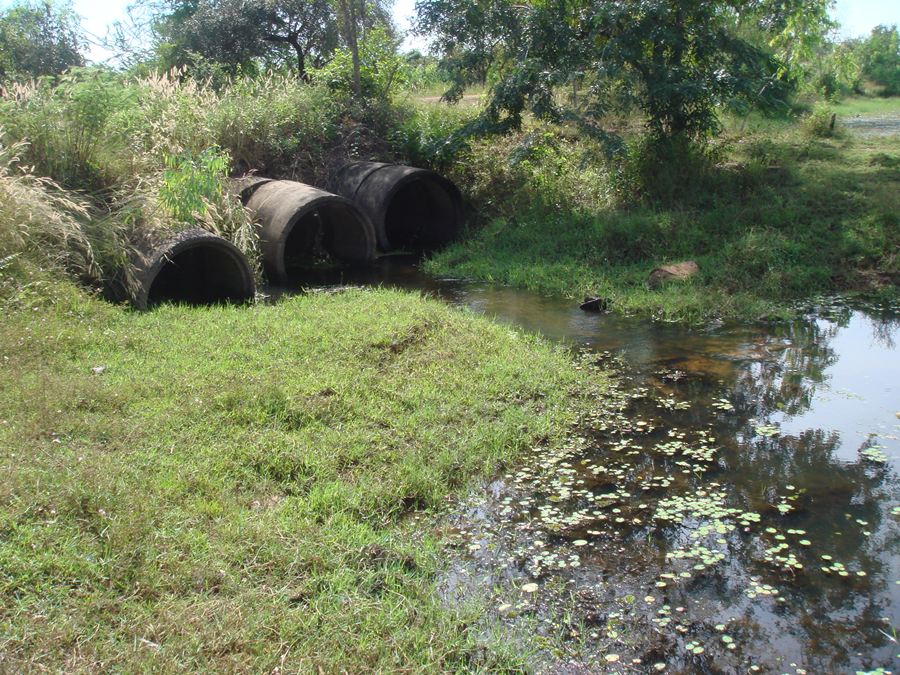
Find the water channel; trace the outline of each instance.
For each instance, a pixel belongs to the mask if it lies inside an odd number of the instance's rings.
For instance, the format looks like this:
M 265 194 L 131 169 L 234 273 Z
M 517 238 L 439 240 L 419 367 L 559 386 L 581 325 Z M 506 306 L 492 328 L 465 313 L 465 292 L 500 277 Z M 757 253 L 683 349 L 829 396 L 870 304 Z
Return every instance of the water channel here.
M 383 258 L 374 269 L 352 273 L 325 272 L 304 282 L 309 287 L 374 284 L 416 290 L 572 346 L 585 366 L 614 371 L 614 400 L 602 400 L 564 448 L 536 448 L 518 469 L 478 487 L 440 526 L 451 543 L 441 590 L 448 603 L 488 600 L 490 609 L 477 630 L 527 650 L 532 670 L 557 672 L 782 673 L 888 672 L 900 668 L 896 628 L 900 623 L 900 314 L 896 308 L 860 305 L 835 299 L 809 304 L 794 322 L 694 329 L 608 314 L 586 314 L 572 301 L 489 285 L 427 277 L 407 258 Z

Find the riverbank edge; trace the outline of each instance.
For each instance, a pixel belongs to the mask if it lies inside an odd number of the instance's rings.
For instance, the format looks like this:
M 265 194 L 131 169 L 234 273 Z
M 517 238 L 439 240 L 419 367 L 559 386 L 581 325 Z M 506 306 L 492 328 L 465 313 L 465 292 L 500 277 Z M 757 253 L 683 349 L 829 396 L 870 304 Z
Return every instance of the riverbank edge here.
M 819 294 L 858 293 L 872 301 L 900 299 L 900 209 L 898 159 L 900 136 L 865 137 L 839 126 L 830 137 L 813 136 L 796 122 L 757 120 L 750 127 L 727 131 L 718 141 L 720 160 L 714 167 L 697 167 L 698 174 L 707 171 L 675 204 L 638 204 L 628 208 L 578 201 L 568 193 L 580 184 L 577 176 L 581 147 L 560 137 L 546 143 L 543 162 L 513 164 L 511 157 L 491 158 L 489 145 L 475 149 L 474 165 L 494 166 L 494 172 L 517 184 L 516 192 L 504 196 L 493 188 L 503 180 L 483 178 L 479 172 L 467 182 L 478 199 L 489 193 L 501 212 L 469 231 L 461 240 L 427 260 L 423 268 L 432 275 L 498 283 L 581 302 L 585 297 L 601 297 L 611 311 L 666 321 L 693 324 L 793 317 L 792 305 Z M 700 270 L 693 278 L 651 287 L 647 280 L 655 267 L 693 260 Z M 584 178 L 605 185 L 609 178 Z

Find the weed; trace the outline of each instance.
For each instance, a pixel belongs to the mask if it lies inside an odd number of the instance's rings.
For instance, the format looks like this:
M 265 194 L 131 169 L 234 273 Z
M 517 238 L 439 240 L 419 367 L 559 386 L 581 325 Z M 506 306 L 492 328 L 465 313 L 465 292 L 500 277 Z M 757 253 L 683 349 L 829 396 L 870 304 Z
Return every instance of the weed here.
M 813 137 L 820 138 L 827 138 L 837 135 L 836 119 L 837 115 L 829 105 L 822 103 L 817 103 L 807 117 L 803 121 L 803 127 L 807 134 Z

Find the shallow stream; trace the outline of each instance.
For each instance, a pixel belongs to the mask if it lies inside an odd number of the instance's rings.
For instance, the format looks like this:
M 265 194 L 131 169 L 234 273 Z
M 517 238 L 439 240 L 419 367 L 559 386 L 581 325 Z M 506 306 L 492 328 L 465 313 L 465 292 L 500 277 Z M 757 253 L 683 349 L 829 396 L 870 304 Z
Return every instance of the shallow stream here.
M 477 630 L 515 644 L 539 646 L 530 656 L 533 669 L 557 672 L 725 672 L 835 673 L 900 669 L 900 495 L 900 316 L 895 308 L 859 306 L 836 300 L 809 305 L 793 323 L 716 326 L 700 330 L 607 314 L 584 313 L 573 302 L 502 287 L 430 278 L 403 258 L 383 258 L 374 270 L 341 276 L 329 272 L 305 282 L 310 285 L 381 284 L 420 291 L 573 346 L 586 367 L 599 366 L 617 373 L 614 401 L 598 401 L 596 413 L 583 421 L 566 449 L 537 448 L 517 470 L 484 485 L 458 507 L 444 526 L 453 544 L 441 589 L 448 602 L 485 601 L 486 594 L 492 609 Z

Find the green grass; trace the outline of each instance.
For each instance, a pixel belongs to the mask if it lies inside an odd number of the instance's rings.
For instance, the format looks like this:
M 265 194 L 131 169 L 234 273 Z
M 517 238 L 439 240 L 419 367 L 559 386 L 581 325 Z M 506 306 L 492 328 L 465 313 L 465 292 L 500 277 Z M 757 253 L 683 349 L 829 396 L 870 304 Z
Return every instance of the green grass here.
M 831 106 L 839 116 L 868 115 L 900 114 L 900 97 L 849 97 Z
M 562 439 L 577 410 L 576 391 L 602 393 L 602 381 L 574 369 L 569 354 L 531 337 L 416 295 L 380 290 L 297 296 L 274 306 L 193 308 L 165 307 L 141 314 L 103 303 L 70 286 L 40 280 L 8 293 L 0 330 L 0 568 L 0 671 L 110 671 L 359 672 L 365 670 L 422 671 L 501 668 L 520 662 L 504 645 L 480 646 L 468 627 L 478 608 L 447 608 L 434 595 L 435 573 L 441 562 L 440 533 L 429 516 L 478 477 L 489 477 L 536 444 Z
M 613 199 L 603 203 L 603 185 L 616 185 L 615 176 L 594 175 L 576 161 L 581 142 L 552 138 L 540 147 L 538 160 L 514 164 L 495 143 L 474 149 L 471 160 L 477 168 L 459 179 L 476 200 L 494 200 L 496 216 L 426 263 L 430 273 L 483 279 L 577 299 L 594 294 L 610 298 L 614 309 L 663 319 L 698 323 L 716 319 L 753 319 L 762 315 L 784 314 L 792 301 L 814 294 L 851 290 L 895 294 L 900 275 L 900 137 L 862 138 L 840 133 L 835 138 L 816 138 L 783 121 L 727 134 L 718 142 L 722 157 L 714 167 L 689 167 L 677 182 L 663 170 L 651 180 L 661 192 L 674 185 L 666 202 L 621 207 Z M 655 266 L 688 259 L 697 260 L 702 273 L 689 282 L 650 291 L 644 281 Z

